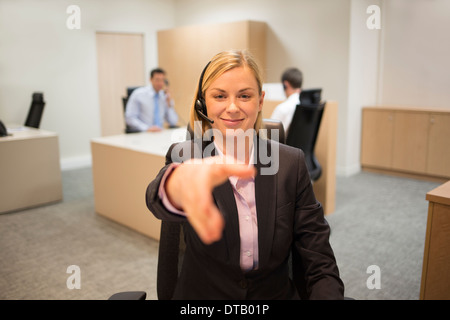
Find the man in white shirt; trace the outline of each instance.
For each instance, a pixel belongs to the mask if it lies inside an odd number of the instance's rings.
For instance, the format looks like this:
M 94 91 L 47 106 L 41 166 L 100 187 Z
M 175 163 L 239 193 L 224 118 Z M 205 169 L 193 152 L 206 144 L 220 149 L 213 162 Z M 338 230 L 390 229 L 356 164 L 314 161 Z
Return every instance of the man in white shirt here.
M 175 126 L 178 121 L 178 116 L 174 108 L 174 103 L 169 94 L 165 92 L 166 82 L 165 71 L 159 68 L 151 70 L 150 77 L 150 85 L 136 89 L 131 94 L 127 103 L 125 115 L 127 126 L 134 131 L 147 131 L 151 132 L 162 130 L 164 122 L 165 120 L 171 126 Z
M 297 105 L 300 104 L 300 94 L 302 85 L 303 77 L 302 73 L 299 69 L 295 68 L 288 68 L 282 75 L 281 79 L 287 100 L 277 106 L 274 110 L 271 116 L 272 119 L 276 119 L 281 121 L 286 132 L 288 131 L 291 122 Z

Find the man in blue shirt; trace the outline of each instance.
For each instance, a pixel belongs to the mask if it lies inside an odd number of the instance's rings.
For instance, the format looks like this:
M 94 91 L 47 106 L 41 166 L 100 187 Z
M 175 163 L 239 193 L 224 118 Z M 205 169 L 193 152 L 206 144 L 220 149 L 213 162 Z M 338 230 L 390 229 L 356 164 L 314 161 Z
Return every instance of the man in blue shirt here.
M 136 89 L 131 94 L 127 103 L 125 115 L 127 125 L 134 131 L 144 131 L 153 132 L 163 130 L 164 120 L 171 126 L 175 126 L 178 121 L 178 116 L 174 108 L 174 103 L 169 94 L 164 90 L 166 86 L 166 75 L 164 70 L 159 68 L 151 70 L 150 77 L 150 85 Z

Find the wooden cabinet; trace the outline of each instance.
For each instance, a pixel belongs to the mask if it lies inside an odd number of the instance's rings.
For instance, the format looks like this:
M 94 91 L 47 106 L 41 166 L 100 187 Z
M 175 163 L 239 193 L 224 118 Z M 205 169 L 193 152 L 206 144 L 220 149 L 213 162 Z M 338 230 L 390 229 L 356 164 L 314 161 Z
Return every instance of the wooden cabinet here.
M 361 162 L 365 165 L 386 168 L 390 168 L 392 161 L 393 127 L 394 112 L 389 110 L 374 110 L 368 109 L 363 111 L 363 121 Z
M 450 300 L 450 211 L 450 180 L 444 184 L 427 193 L 426 198 L 429 202 L 427 225 L 424 250 L 424 254 L 420 294 L 420 299 L 425 300 Z
M 422 173 L 426 171 L 427 150 L 428 134 L 429 116 L 427 113 L 405 112 L 395 112 L 394 117 L 394 124 L 392 156 L 392 169 L 408 171 L 409 172 Z
M 428 154 L 426 170 L 429 173 L 435 175 L 443 175 L 450 178 L 450 114 L 442 114 L 432 113 L 430 116 L 430 126 L 429 135 Z
M 362 129 L 361 162 L 363 169 L 371 169 L 415 175 L 442 178 L 450 178 L 450 110 L 422 109 L 417 108 L 383 107 L 363 107 L 362 122 Z

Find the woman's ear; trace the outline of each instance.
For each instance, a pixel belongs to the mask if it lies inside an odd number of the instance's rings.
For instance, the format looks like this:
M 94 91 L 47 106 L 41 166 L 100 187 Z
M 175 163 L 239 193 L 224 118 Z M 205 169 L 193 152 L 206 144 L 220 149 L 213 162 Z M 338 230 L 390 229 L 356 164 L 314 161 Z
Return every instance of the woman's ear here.
M 262 91 L 261 94 L 259 104 L 259 112 L 263 111 L 262 110 L 263 104 L 264 103 L 265 91 Z

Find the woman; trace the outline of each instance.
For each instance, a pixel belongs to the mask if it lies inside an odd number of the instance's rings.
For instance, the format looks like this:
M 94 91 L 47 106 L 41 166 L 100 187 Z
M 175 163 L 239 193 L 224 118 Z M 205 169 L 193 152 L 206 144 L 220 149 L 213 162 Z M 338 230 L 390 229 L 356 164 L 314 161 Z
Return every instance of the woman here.
M 299 294 L 289 275 L 289 257 L 292 247 L 300 258 L 305 272 L 305 289 L 310 299 L 342 299 L 344 289 L 329 241 L 329 227 L 324 218 L 322 207 L 315 198 L 302 151 L 273 141 L 269 141 L 259 136 L 264 95 L 259 69 L 253 58 L 246 51 L 227 51 L 215 55 L 201 75 L 197 93 L 191 108 L 190 126 L 195 129 L 194 139 L 172 146 L 166 156 L 166 165 L 148 187 L 146 198 L 148 207 L 156 217 L 163 220 L 183 222 L 186 249 L 183 262 L 173 299 L 299 299 Z M 277 162 L 277 171 L 272 174 L 263 174 L 268 162 L 262 160 L 261 154 L 270 154 L 272 160 Z

